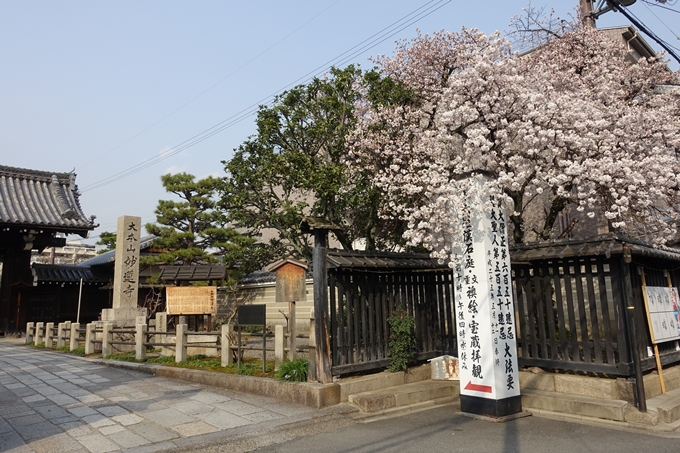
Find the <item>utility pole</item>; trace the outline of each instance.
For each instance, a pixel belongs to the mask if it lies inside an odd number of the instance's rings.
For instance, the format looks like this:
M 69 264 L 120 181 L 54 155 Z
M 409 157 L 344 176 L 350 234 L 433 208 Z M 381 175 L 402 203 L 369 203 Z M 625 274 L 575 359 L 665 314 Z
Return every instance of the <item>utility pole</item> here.
M 581 21 L 586 27 L 595 28 L 595 19 L 592 15 L 592 0 L 579 0 L 580 16 Z

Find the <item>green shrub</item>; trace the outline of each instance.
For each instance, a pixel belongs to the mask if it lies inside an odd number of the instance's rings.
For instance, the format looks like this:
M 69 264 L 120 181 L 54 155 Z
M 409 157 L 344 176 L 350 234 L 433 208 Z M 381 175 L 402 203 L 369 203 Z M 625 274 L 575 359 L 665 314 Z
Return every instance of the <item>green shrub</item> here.
M 147 360 L 148 363 L 162 363 L 160 364 L 174 363 L 175 361 L 175 357 L 173 356 L 161 356 L 157 357 L 148 357 Z
M 388 348 L 389 370 L 392 372 L 407 371 L 409 363 L 415 354 L 416 348 L 416 344 L 414 332 L 415 326 L 415 320 L 404 309 L 399 309 L 394 311 L 392 316 L 387 319 L 390 329 Z
M 281 363 L 280 369 L 276 371 L 274 377 L 279 380 L 290 382 L 306 382 L 308 379 L 308 374 L 309 362 L 305 359 L 298 359 L 293 361 L 287 360 Z
M 136 352 L 132 351 L 131 352 L 112 354 L 103 357 L 103 358 L 109 360 L 130 361 L 135 361 L 135 353 Z

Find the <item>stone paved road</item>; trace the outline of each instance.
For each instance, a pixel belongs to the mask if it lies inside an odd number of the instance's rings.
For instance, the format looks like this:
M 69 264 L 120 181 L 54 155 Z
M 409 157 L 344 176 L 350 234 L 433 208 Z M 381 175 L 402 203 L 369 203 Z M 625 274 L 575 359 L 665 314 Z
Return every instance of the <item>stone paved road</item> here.
M 0 452 L 66 452 L 159 451 L 184 447 L 321 416 L 325 412 L 272 399 L 152 376 L 132 371 L 109 367 L 77 357 L 23 346 L 16 340 L 1 340 L 0 345 Z

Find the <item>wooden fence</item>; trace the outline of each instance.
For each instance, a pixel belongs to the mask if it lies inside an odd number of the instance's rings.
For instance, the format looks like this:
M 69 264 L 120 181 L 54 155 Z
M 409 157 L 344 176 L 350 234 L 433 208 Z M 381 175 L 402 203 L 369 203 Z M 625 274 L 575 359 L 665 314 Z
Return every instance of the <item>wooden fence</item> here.
M 329 289 L 327 306 L 330 349 L 332 358 L 331 374 L 337 375 L 383 368 L 388 365 L 389 318 L 399 307 L 415 319 L 416 358 L 422 360 L 456 352 L 455 328 L 453 308 L 452 272 L 424 255 L 405 255 L 334 251 L 327 254 Z

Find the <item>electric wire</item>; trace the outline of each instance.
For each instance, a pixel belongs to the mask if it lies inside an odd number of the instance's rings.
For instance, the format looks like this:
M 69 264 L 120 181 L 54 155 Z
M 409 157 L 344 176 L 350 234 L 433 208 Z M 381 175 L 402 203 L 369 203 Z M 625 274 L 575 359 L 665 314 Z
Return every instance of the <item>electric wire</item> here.
M 655 2 L 655 3 L 650 2 L 646 0 L 642 0 L 642 3 L 660 8 L 677 13 L 680 13 L 680 11 L 669 7 L 667 6 L 661 5 Z
M 647 35 L 655 41 L 665 49 L 674 59 L 680 63 L 680 57 L 674 51 L 672 46 L 660 38 L 632 13 L 625 7 L 620 6 L 616 9 L 622 14 L 635 26 L 641 31 Z
M 314 77 L 308 77 L 312 74 L 320 74 L 319 69 L 327 70 L 331 63 L 338 65 L 355 58 L 366 50 L 370 49 L 392 37 L 401 31 L 435 12 L 451 2 L 451 0 L 439 0 L 431 6 L 432 0 L 426 4 L 414 10 L 335 58 L 320 66 L 297 79 L 276 92 L 245 108 L 224 120 L 163 152 L 155 156 L 104 179 L 82 188 L 83 192 L 99 188 L 120 180 L 145 169 L 200 143 L 205 140 L 242 121 L 257 112 L 264 103 L 270 104 L 279 93 L 301 81 L 309 80 Z M 337 60 L 346 55 L 346 57 L 338 61 Z
M 675 36 L 679 39 L 680 39 L 680 35 L 679 35 L 673 30 L 650 8 L 646 2 L 643 2 L 643 4 L 648 11 L 655 17 Z

